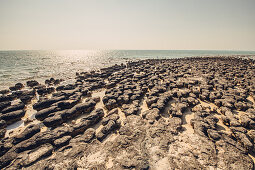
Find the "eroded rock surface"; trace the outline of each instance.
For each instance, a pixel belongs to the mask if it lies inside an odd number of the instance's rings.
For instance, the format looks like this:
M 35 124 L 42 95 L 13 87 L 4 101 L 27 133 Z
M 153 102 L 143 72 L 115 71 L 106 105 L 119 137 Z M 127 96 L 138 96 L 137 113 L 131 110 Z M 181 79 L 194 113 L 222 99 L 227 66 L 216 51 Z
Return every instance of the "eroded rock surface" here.
M 45 81 L 45 85 L 40 84 L 36 81 L 27 81 L 27 88 L 19 82 L 8 90 L 2 90 L 0 97 L 0 169 L 145 169 L 246 169 L 254 169 L 255 115 L 255 60 L 230 57 L 198 57 L 196 58 L 149 60 L 143 60 L 101 69 L 96 71 L 76 73 L 76 82 L 72 84 L 61 84 L 62 80 L 52 78 Z M 34 118 L 22 130 L 18 129 L 11 133 L 7 127 L 13 123 L 29 118 L 31 109 L 34 113 Z

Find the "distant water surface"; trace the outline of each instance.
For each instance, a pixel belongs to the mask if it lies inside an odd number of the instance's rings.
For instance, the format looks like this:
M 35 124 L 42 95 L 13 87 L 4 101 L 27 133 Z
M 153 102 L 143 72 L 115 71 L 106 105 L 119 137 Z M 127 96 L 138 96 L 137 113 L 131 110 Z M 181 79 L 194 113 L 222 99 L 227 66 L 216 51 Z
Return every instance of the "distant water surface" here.
M 239 55 L 248 56 L 254 59 L 255 51 L 211 51 L 189 50 L 67 50 L 65 51 L 0 51 L 0 89 L 4 89 L 18 82 L 24 83 L 28 80 L 34 79 L 42 82 L 46 79 L 52 77 L 57 78 L 70 79 L 74 78 L 76 72 L 83 71 L 88 71 L 98 69 L 104 67 L 110 66 L 116 64 L 124 63 L 130 60 L 144 59 L 153 58 L 176 58 L 198 56 L 226 56 Z

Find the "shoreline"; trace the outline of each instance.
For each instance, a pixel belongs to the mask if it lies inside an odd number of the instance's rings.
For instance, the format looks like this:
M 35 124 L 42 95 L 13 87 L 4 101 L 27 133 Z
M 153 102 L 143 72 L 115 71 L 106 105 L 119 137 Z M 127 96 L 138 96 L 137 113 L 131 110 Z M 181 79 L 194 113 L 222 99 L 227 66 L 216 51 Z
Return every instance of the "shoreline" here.
M 97 70 L 103 68 L 111 66 L 115 64 L 126 63 L 130 61 L 142 60 L 151 59 L 175 59 L 189 57 L 223 57 L 243 57 L 255 59 L 255 53 L 250 55 L 244 54 L 211 54 L 205 55 L 201 54 L 199 55 L 189 54 L 188 51 L 184 54 L 177 55 L 172 54 L 170 50 L 164 50 L 169 52 L 163 55 L 156 55 L 150 56 L 157 51 L 153 50 L 151 55 L 149 52 L 147 56 L 146 50 L 133 50 L 133 52 L 138 52 L 137 56 L 130 52 L 126 57 L 124 51 L 118 50 L 124 56 L 118 56 L 114 57 L 115 55 L 113 50 L 111 56 L 112 57 L 108 58 L 107 54 L 100 56 L 106 59 L 101 59 L 98 51 L 90 52 L 92 56 L 93 53 L 97 54 L 96 59 L 91 59 L 91 56 L 87 56 L 83 53 L 87 52 L 82 50 L 77 54 L 84 55 L 86 56 L 76 56 L 73 53 L 73 59 L 69 60 L 69 55 L 72 56 L 72 53 L 65 53 L 63 52 L 59 54 L 55 51 L 50 52 L 48 51 L 41 51 L 43 53 L 38 57 L 40 51 L 35 51 L 31 52 L 30 51 L 22 52 L 15 54 L 15 51 L 9 51 L 13 53 L 10 53 L 7 58 L 6 54 L 0 54 L 0 61 L 2 62 L 0 76 L 0 90 L 8 89 L 11 86 L 15 85 L 16 81 L 25 84 L 26 84 L 26 81 L 33 80 L 37 80 L 40 84 L 44 84 L 45 79 L 55 78 L 64 79 L 70 82 L 74 81 L 75 75 L 70 72 L 76 72 Z M 12 58 L 17 55 L 21 57 L 14 59 Z M 17 59 L 21 64 L 17 64 Z M 160 50 L 156 52 L 163 52 Z M 51 64 L 44 64 L 46 63 L 53 63 Z M 87 63 L 93 63 L 92 65 Z
M 61 84 L 62 80 L 52 78 L 45 81 L 46 84 L 41 84 L 35 80 L 29 81 L 25 84 L 18 83 L 11 87 L 11 91 L 0 91 L 0 148 L 0 168 L 81 168 L 86 169 L 90 168 L 117 169 L 134 168 L 153 169 L 176 168 L 180 169 L 187 168 L 219 168 L 254 169 L 254 160 L 253 162 L 255 135 L 255 60 L 242 57 L 232 57 L 194 57 L 167 59 L 153 59 L 141 60 L 113 66 L 94 71 L 77 73 L 72 84 Z M 74 156 L 79 153 L 78 159 Z

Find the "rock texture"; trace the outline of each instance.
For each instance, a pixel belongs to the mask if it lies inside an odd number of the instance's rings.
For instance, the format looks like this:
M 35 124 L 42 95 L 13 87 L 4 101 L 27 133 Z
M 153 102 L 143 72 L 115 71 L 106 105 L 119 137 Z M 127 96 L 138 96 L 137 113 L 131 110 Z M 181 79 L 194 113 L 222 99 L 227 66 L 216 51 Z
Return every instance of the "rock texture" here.
M 232 57 L 196 57 L 194 58 L 172 59 L 156 59 L 136 61 L 101 69 L 96 71 L 76 73 L 76 81 L 72 84 L 65 84 L 63 80 L 51 78 L 45 81 L 45 85 L 40 84 L 36 81 L 28 81 L 25 85 L 18 83 L 6 90 L 1 91 L 0 100 L 0 169 L 141 169 L 145 170 L 152 169 L 254 169 L 255 115 L 255 60 Z M 23 128 L 17 128 L 10 132 L 7 127 L 17 122 L 30 119 Z

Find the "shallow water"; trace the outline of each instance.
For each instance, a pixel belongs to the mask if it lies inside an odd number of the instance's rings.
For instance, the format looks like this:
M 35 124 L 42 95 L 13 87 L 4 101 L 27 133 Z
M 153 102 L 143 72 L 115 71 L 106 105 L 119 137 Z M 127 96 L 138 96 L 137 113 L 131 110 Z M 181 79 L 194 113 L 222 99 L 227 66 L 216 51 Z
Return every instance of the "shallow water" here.
M 24 122 L 25 121 L 22 120 L 18 121 L 12 124 L 7 126 L 6 129 L 7 130 L 12 130 L 19 127 L 23 127 L 24 126 Z
M 153 58 L 176 58 L 194 56 L 215 56 L 222 55 L 226 56 L 233 55 L 248 55 L 255 56 L 255 51 L 209 51 L 187 50 L 69 50 L 67 51 L 0 51 L 0 89 L 5 89 L 14 84 L 18 82 L 24 83 L 28 80 L 34 79 L 40 82 L 44 82 L 44 80 L 51 77 L 58 78 L 62 78 L 66 80 L 74 78 L 76 72 L 93 70 L 109 66 L 116 64 L 124 63 L 130 60 L 138 59 Z

